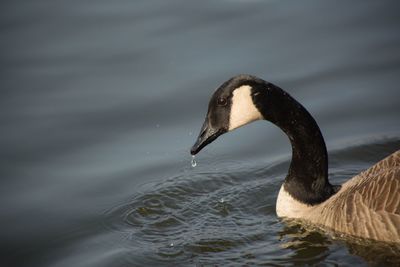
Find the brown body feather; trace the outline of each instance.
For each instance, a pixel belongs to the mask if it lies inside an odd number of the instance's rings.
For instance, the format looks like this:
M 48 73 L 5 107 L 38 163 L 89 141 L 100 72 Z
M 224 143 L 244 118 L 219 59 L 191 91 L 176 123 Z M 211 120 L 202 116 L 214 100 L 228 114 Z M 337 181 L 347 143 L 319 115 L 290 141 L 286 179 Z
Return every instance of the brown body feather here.
M 310 207 L 310 209 L 299 217 L 340 232 L 360 237 L 391 242 L 400 242 L 400 151 L 397 151 L 360 174 L 343 184 L 341 190 L 326 201 L 318 205 Z

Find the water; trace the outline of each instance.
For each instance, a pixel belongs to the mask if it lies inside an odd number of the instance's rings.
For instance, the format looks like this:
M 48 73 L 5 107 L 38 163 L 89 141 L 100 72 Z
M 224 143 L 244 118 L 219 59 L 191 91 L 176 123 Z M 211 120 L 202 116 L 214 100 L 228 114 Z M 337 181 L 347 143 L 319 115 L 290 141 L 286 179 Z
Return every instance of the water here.
M 376 243 L 365 243 L 307 227 L 280 221 L 275 214 L 275 202 L 277 193 L 290 161 L 290 147 L 287 138 L 270 123 L 258 122 L 225 135 L 203 150 L 196 158 L 199 163 L 195 168 L 191 167 L 189 152 L 203 121 L 210 95 L 219 84 L 237 73 L 254 74 L 279 85 L 301 102 L 315 117 L 326 139 L 330 158 L 330 180 L 337 185 L 400 148 L 399 98 L 400 66 L 399 4 L 395 1 L 331 2 L 233 1 L 46 1 L 3 1 L 0 10 L 1 40 L 0 97 L 0 197 L 0 261 L 2 266 L 92 266 L 265 265 L 395 265 L 400 256 L 395 248 Z

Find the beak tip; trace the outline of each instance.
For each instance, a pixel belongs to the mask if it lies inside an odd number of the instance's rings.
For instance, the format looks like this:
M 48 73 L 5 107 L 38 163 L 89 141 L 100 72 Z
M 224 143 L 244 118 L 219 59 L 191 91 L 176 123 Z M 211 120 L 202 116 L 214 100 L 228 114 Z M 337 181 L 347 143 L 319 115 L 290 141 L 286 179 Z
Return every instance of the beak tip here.
M 192 155 L 195 155 L 199 153 L 202 149 L 210 143 L 214 141 L 217 137 L 224 133 L 225 131 L 220 130 L 218 131 L 208 131 L 204 134 L 200 134 L 196 142 L 192 147 L 190 151 L 191 156 Z
M 198 152 L 198 148 L 195 146 L 193 146 L 190 151 L 191 156 L 192 155 L 196 155 Z

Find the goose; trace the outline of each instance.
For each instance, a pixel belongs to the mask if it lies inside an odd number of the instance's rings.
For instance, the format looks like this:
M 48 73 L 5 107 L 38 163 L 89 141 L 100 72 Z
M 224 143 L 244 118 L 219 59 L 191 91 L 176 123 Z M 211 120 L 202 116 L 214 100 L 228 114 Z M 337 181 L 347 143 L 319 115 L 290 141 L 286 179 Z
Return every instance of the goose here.
M 276 213 L 279 218 L 295 219 L 313 225 L 351 236 L 393 243 L 400 243 L 400 149 L 368 169 L 362 172 L 341 185 L 332 185 L 328 179 L 328 157 L 325 142 L 320 130 L 315 120 L 305 108 L 284 90 L 273 84 L 255 76 L 242 74 L 233 77 L 225 82 L 215 91 L 210 100 L 206 117 L 197 139 L 190 152 L 193 156 L 221 135 L 257 120 L 266 120 L 278 126 L 289 138 L 292 148 L 292 158 L 287 175 L 279 191 L 276 203 Z

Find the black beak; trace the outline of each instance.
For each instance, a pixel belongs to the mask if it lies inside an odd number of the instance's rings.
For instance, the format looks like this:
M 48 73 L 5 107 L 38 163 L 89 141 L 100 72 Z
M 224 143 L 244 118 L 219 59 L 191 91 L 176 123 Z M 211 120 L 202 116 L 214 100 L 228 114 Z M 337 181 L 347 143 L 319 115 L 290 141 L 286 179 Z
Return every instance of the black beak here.
M 197 140 L 193 146 L 192 147 L 190 153 L 193 155 L 197 154 L 203 148 L 215 140 L 217 137 L 226 132 L 225 130 L 219 129 L 215 129 L 210 125 L 209 124 L 207 118 L 202 127 L 199 135 Z

